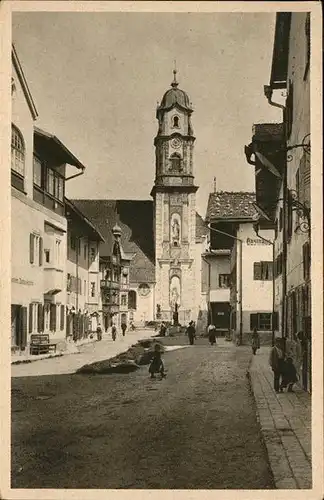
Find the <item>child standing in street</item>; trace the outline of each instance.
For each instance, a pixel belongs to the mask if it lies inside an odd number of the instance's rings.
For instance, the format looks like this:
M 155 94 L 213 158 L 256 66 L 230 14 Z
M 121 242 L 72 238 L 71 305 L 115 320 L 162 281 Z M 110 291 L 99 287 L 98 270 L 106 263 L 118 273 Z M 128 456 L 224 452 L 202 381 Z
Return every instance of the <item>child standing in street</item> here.
M 284 363 L 283 368 L 283 372 L 282 381 L 280 385 L 280 391 L 282 391 L 286 386 L 288 392 L 293 392 L 293 386 L 298 380 L 297 370 L 296 369 L 293 363 L 293 361 L 291 357 L 287 357 L 286 361 Z
M 149 367 L 149 372 L 151 376 L 151 378 L 155 378 L 155 373 L 160 373 L 162 379 L 166 376 L 164 372 L 164 365 L 161 356 L 161 352 L 160 345 L 156 344 L 154 348 L 154 352 L 152 360 Z

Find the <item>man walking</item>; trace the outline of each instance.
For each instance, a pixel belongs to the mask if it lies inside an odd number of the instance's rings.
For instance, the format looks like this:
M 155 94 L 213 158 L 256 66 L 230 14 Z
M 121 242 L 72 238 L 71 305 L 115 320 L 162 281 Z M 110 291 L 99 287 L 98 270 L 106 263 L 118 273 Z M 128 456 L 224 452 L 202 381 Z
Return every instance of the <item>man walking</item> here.
M 123 336 L 125 336 L 125 334 L 127 327 L 127 325 L 124 321 L 121 325 L 122 333 Z
M 194 342 L 196 331 L 193 320 L 192 322 L 191 320 L 187 328 L 187 333 L 190 345 L 193 345 L 194 343 Z
M 281 338 L 277 338 L 275 342 L 275 346 L 272 347 L 270 354 L 269 362 L 271 367 L 274 374 L 274 389 L 278 394 L 280 387 L 280 377 L 282 377 L 283 372 L 284 368 L 285 356 L 283 349 L 283 343 Z

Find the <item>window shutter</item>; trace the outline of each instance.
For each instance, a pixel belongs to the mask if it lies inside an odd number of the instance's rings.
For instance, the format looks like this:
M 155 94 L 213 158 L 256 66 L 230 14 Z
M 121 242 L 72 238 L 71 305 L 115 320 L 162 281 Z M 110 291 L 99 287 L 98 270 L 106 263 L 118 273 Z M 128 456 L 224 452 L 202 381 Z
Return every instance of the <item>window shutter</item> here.
M 30 263 L 33 264 L 34 262 L 34 236 L 31 232 L 30 234 Z
M 44 238 L 40 237 L 39 242 L 39 266 L 42 266 L 43 264 L 43 239 Z
M 250 314 L 250 328 L 251 332 L 254 328 L 258 328 L 258 315 L 257 313 L 254 313 Z
M 310 168 L 310 160 L 306 153 L 304 153 L 304 162 L 303 183 L 303 189 L 304 191 L 303 196 L 303 200 L 304 204 L 308 207 L 310 206 L 310 173 L 311 175 Z
M 38 309 L 37 313 L 38 319 L 38 326 L 37 330 L 38 332 L 42 332 L 43 330 L 43 306 L 42 304 L 38 304 Z
M 51 331 L 55 331 L 56 329 L 56 306 L 55 304 L 51 304 L 50 307 L 50 329 Z
M 20 346 L 21 348 L 25 348 L 27 344 L 27 307 L 22 307 L 21 310 L 21 327 Z
M 71 330 L 70 327 L 71 324 L 70 317 L 67 313 L 66 318 L 66 335 L 70 335 Z
M 293 223 L 293 219 L 292 200 L 293 202 L 292 196 L 290 190 L 288 193 L 288 212 L 287 231 L 287 239 L 290 241 L 292 235 Z
M 33 305 L 31 302 L 29 305 L 29 330 L 28 328 L 29 333 L 32 333 L 33 331 Z
M 64 330 L 64 320 L 65 310 L 65 306 L 63 305 L 61 305 L 60 312 L 60 329 L 61 331 Z
M 254 265 L 254 280 L 261 280 L 261 262 L 255 262 Z

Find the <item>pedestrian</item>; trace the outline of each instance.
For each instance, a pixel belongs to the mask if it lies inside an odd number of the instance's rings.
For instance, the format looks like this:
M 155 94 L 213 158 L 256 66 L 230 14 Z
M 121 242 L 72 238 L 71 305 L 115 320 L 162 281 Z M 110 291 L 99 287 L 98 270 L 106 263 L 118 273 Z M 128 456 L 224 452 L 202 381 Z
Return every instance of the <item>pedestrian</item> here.
M 159 344 L 156 344 L 154 348 L 154 353 L 149 368 L 150 377 L 151 379 L 155 378 L 155 373 L 160 373 L 162 379 L 166 376 L 164 370 L 164 366 L 161 355 L 161 349 Z
M 278 393 L 280 389 L 280 377 L 282 377 L 284 368 L 284 361 L 285 355 L 283 350 L 283 346 L 282 339 L 277 338 L 274 345 L 271 350 L 270 355 L 269 362 L 273 372 L 274 376 L 274 390 Z
M 160 336 L 165 336 L 166 334 L 166 326 L 164 322 L 162 322 L 160 328 L 160 333 L 159 331 Z
M 115 325 L 113 322 L 112 327 L 112 338 L 114 342 L 116 340 L 117 330 Z
M 100 323 L 99 323 L 97 327 L 96 334 L 97 332 L 97 340 L 100 341 L 102 340 L 102 329 Z
M 293 363 L 293 359 L 291 357 L 287 357 L 287 358 L 283 365 L 283 373 L 282 380 L 280 386 L 280 391 L 283 391 L 284 388 L 288 387 L 287 392 L 293 392 L 293 385 L 298 381 L 298 377 L 296 368 Z
M 193 321 L 190 321 L 188 326 L 186 332 L 187 333 L 190 345 L 192 345 L 194 344 L 194 340 L 196 336 L 196 330 Z
M 121 327 L 122 331 L 122 335 L 125 336 L 125 333 L 127 328 L 127 324 L 124 322 L 122 322 Z
M 253 330 L 251 342 L 253 355 L 255 355 L 257 350 L 260 349 L 260 338 L 256 327 L 255 326 Z
M 215 325 L 211 324 L 208 327 L 208 336 L 209 342 L 211 345 L 212 347 L 215 343 L 216 345 L 216 329 Z

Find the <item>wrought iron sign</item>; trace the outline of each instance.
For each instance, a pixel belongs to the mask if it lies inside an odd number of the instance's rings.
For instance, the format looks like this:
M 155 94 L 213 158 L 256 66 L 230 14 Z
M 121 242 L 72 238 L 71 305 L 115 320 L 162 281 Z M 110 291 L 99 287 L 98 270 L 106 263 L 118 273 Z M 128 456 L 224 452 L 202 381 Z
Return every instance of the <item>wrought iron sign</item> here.
M 293 158 L 293 157 L 289 152 L 293 150 L 298 148 L 302 148 L 305 153 L 309 155 L 310 155 L 311 149 L 310 134 L 306 134 L 308 135 L 305 135 L 301 143 L 302 144 L 300 144 L 289 146 L 286 149 L 287 153 L 287 162 L 291 162 Z
M 289 190 L 289 201 L 291 205 L 291 209 L 296 212 L 299 218 L 299 224 L 296 229 L 304 233 L 309 233 L 311 228 L 310 217 L 310 210 L 305 204 L 301 203 L 298 199 L 298 193 L 294 190 Z

